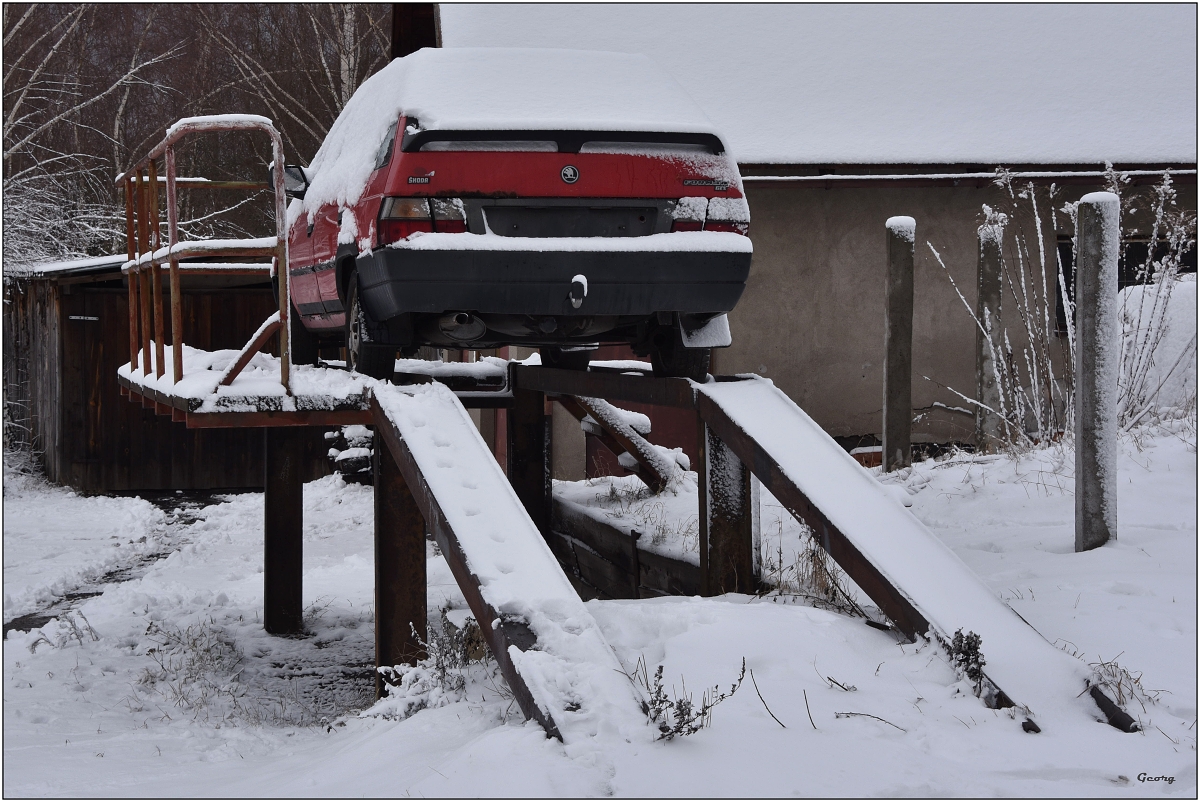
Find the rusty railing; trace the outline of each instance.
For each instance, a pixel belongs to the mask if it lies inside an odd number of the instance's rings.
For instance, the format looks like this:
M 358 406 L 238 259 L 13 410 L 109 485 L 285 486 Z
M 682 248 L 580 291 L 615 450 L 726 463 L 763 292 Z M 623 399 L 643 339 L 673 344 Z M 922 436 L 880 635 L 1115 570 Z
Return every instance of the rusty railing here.
M 281 383 L 290 394 L 290 353 L 288 318 L 290 304 L 282 138 L 267 118 L 251 115 L 217 115 L 183 118 L 168 128 L 165 139 L 144 158 L 115 180 L 124 190 L 125 199 L 128 260 L 122 270 L 128 277 L 130 360 L 130 372 L 140 368 L 144 377 L 153 370 L 157 379 L 165 375 L 165 342 L 161 263 L 167 262 L 169 271 L 172 371 L 173 383 L 183 378 L 183 330 L 181 274 L 278 276 L 279 319 L 266 321 L 255 337 L 256 352 L 276 330 L 280 336 Z M 181 187 L 190 189 L 255 190 L 273 188 L 276 226 L 276 236 L 253 239 L 179 241 L 177 191 Z M 191 134 L 227 131 L 262 131 L 272 139 L 273 182 L 212 181 L 201 178 L 176 176 L 175 144 Z M 160 163 L 164 166 L 168 245 L 162 247 L 158 189 L 162 182 L 157 174 Z M 270 263 L 233 264 L 216 262 L 180 263 L 197 257 L 219 259 L 231 257 L 272 258 Z M 232 382 L 237 370 L 226 374 L 224 384 Z M 244 352 L 238 370 L 250 359 Z

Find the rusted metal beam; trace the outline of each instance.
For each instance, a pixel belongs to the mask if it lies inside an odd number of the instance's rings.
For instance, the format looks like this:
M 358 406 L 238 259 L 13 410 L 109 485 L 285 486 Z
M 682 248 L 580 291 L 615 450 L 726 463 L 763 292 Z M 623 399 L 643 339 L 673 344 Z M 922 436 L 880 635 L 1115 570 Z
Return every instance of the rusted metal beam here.
M 185 177 L 181 176 L 176 179 L 177 184 L 180 189 L 262 190 L 272 188 L 272 183 L 259 181 L 227 180 L 214 180 L 201 177 Z M 118 175 L 117 179 L 118 183 L 123 179 L 134 180 L 134 170 Z M 164 153 L 172 146 L 168 145 L 160 150 Z M 147 165 L 149 160 L 141 162 L 143 167 Z
M 264 628 L 269 634 L 292 635 L 302 633 L 302 552 L 303 530 L 303 485 L 301 473 L 302 432 L 294 430 L 279 430 L 267 429 L 264 434 Z
M 753 593 L 758 590 L 757 561 L 759 541 L 757 502 L 751 472 L 731 449 L 701 418 L 698 423 L 699 458 L 697 462 L 699 506 L 699 542 L 701 595 L 712 596 L 731 592 Z
M 136 274 L 130 273 L 127 278 L 128 304 L 127 310 L 129 323 L 130 367 L 136 370 L 139 360 L 139 328 L 138 321 L 139 315 L 138 282 Z M 128 261 L 133 262 L 136 258 L 138 245 L 134 217 L 134 184 L 130 181 L 124 181 L 123 186 L 125 201 L 125 211 Z
M 427 655 L 420 640 L 427 631 L 427 591 L 425 523 L 418 506 L 389 450 L 376 433 L 373 454 L 375 589 L 375 668 L 415 663 Z M 383 676 L 376 671 L 376 698 L 382 697 L 384 688 Z
M 618 457 L 623 453 L 629 453 L 637 462 L 634 472 L 654 494 L 660 493 L 666 488 L 669 478 L 661 475 L 655 468 L 652 462 L 644 457 L 651 445 L 648 441 L 635 434 L 635 439 L 604 425 L 603 416 L 596 415 L 588 399 L 569 396 L 556 396 L 554 400 L 558 401 L 571 415 L 581 422 L 590 415 L 602 432 L 597 436 L 602 444 Z
M 449 524 L 437 500 L 426 483 L 414 458 L 375 398 L 371 397 L 370 406 L 376 430 L 398 467 L 425 521 L 429 527 L 470 607 L 511 691 L 525 716 L 539 722 L 548 734 L 561 740 L 561 735 L 552 717 L 537 706 L 527 685 L 512 663 L 509 651 L 511 646 L 523 652 L 536 645 L 536 636 L 527 626 L 504 616 L 485 601 L 480 589 L 480 580 L 471 570 L 455 533 Z
M 357 424 L 370 425 L 373 421 L 371 411 L 364 409 L 345 410 L 277 411 L 244 412 L 186 413 L 186 428 L 271 428 L 305 426 L 332 427 Z
M 156 376 L 161 378 L 165 372 L 165 328 L 161 271 L 161 267 L 157 261 L 152 261 L 150 267 L 153 297 L 154 329 L 155 342 Z M 149 179 L 148 183 L 149 229 L 149 249 L 152 254 L 159 248 L 161 238 L 157 188 L 158 182 L 155 160 L 151 160 L 148 166 Z
M 624 401 L 687 409 L 695 409 L 694 393 L 687 379 L 632 376 L 609 372 L 582 371 L 558 369 L 537 366 L 511 365 L 513 373 L 510 382 L 515 389 L 533 390 L 552 394 L 602 398 L 611 401 Z
M 182 291 L 178 257 L 172 256 L 169 261 L 173 377 L 177 384 L 183 377 L 183 352 Z M 172 248 L 178 243 L 178 207 L 176 191 L 177 186 L 175 152 L 173 145 L 165 149 L 164 158 L 166 174 L 166 198 L 168 218 L 168 247 Z
M 203 240 L 193 243 L 179 243 L 170 255 L 179 260 L 208 257 L 219 258 L 240 258 L 253 257 L 260 258 L 275 257 L 279 250 L 274 246 L 254 246 L 232 245 L 219 248 L 207 247 Z M 271 265 L 263 261 L 261 269 L 255 265 L 254 272 L 259 272 L 263 270 L 271 271 Z M 148 265 L 144 264 L 136 267 L 123 268 L 123 273 L 131 270 L 143 269 Z M 216 270 L 215 263 L 206 263 L 203 270 Z M 180 268 L 186 271 L 190 266 L 185 262 Z M 150 251 L 143 251 L 144 258 L 149 259 L 145 255 Z M 247 268 L 230 268 L 225 270 L 246 269 Z
M 823 548 L 846 573 L 902 632 L 913 639 L 929 630 L 929 622 L 913 606 L 900 590 L 889 582 L 787 476 L 770 455 L 706 395 L 700 394 L 697 400 L 697 408 L 703 422 L 750 470 L 776 499 L 793 515 L 808 525 Z
M 507 455 L 507 477 L 515 492 L 540 532 L 549 532 L 551 495 L 551 416 L 545 413 L 546 395 L 533 390 L 515 389 L 513 393 L 513 406 L 508 410 L 507 421 L 508 444 Z
M 150 276 L 146 271 L 135 268 L 140 283 L 139 292 L 140 299 L 142 347 L 141 367 L 144 375 L 149 375 L 151 367 L 151 338 L 152 326 L 151 313 L 152 305 Z M 137 235 L 139 256 L 148 251 L 147 210 L 145 185 L 139 172 L 136 184 L 136 203 L 135 220 Z
M 273 335 L 282 330 L 282 324 L 278 321 L 274 321 L 261 329 L 258 335 L 244 348 L 231 369 L 220 382 L 220 386 L 229 386 L 257 353 L 261 350 Z

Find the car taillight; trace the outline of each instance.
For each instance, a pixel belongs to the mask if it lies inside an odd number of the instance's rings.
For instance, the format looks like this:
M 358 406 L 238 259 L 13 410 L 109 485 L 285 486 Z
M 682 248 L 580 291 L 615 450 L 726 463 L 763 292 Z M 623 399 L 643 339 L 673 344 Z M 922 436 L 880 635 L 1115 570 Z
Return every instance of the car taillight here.
M 709 200 L 704 230 L 726 232 L 748 235 L 749 221 L 749 210 L 745 198 L 713 198 Z
M 464 204 L 461 199 L 455 198 L 443 199 L 439 198 L 431 200 L 434 225 L 436 232 L 457 233 L 463 233 L 467 231 L 467 224 Z
M 705 197 L 686 197 L 678 200 L 672 211 L 672 231 L 700 231 L 703 227 L 708 201 Z
M 707 220 L 704 225 L 704 230 L 709 231 L 715 231 L 735 233 L 744 235 L 748 235 L 748 223 L 743 222 Z
M 400 241 L 417 232 L 433 232 L 433 222 L 428 201 L 424 198 L 392 198 L 384 199 L 380 214 L 379 231 L 380 246 Z

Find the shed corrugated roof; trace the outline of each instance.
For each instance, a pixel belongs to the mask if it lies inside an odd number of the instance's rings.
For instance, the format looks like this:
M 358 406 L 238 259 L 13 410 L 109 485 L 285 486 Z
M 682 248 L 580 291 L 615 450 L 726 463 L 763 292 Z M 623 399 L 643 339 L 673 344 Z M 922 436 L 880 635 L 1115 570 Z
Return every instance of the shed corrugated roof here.
M 5 265 L 4 275 L 8 277 L 24 278 L 29 277 L 50 277 L 88 274 L 119 270 L 127 260 L 127 255 L 123 254 L 97 256 L 63 261 L 37 263 L 18 266 Z
M 483 5 L 441 5 L 442 42 L 446 46 L 562 47 L 646 53 L 682 84 L 727 137 L 739 162 L 815 164 L 1098 163 L 1103 161 L 1192 163 L 1196 162 L 1197 8 L 1194 4 L 1158 5 Z

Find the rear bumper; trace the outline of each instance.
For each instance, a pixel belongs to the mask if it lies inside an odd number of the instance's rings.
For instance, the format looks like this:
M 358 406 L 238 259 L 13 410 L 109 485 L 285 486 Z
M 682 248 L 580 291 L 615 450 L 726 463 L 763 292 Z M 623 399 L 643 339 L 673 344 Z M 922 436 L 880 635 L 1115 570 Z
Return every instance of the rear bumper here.
M 367 316 L 381 322 L 403 313 L 435 313 L 467 311 L 486 314 L 596 316 L 646 316 L 665 311 L 704 315 L 732 311 L 744 290 L 752 254 L 747 249 L 711 251 L 659 250 L 558 250 L 385 248 L 356 260 L 361 301 Z M 567 296 L 574 275 L 585 275 L 589 291 L 577 310 Z

